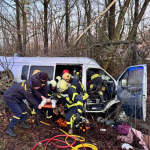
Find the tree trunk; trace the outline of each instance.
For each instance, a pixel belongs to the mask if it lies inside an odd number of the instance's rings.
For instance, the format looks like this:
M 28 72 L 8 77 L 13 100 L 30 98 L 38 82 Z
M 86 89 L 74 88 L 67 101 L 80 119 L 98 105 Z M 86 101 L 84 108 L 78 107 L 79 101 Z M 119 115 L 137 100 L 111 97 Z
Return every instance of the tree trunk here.
M 22 55 L 25 56 L 26 54 L 26 42 L 27 44 L 26 40 L 26 36 L 27 26 L 26 15 L 26 11 L 23 3 L 22 13 L 23 17 L 23 44 Z
M 123 6 L 121 11 L 120 12 L 117 23 L 115 30 L 114 36 L 113 40 L 116 41 L 118 41 L 120 36 L 120 33 L 121 29 L 125 14 L 126 14 L 127 9 L 129 6 L 129 4 L 131 0 L 125 0 L 127 1 L 123 4 L 125 5 Z
M 139 21 L 138 22 L 139 18 L 138 20 L 138 14 L 139 10 L 138 12 L 139 6 L 139 0 L 135 0 L 135 6 L 134 19 L 133 24 L 136 25 L 137 25 Z M 136 53 L 136 46 L 137 45 L 133 46 L 132 53 L 132 65 L 135 65 L 136 63 L 137 58 Z M 137 29 L 133 36 L 133 40 L 136 41 Z
M 149 0 L 145 0 L 145 1 L 140 12 L 138 16 L 138 21 L 136 21 L 134 20 L 133 26 L 128 38 L 128 40 L 132 40 L 135 35 L 137 31 L 138 24 L 139 24 L 142 18 L 149 3 Z M 135 1 L 136 1 L 137 0 L 135 0 Z
M 37 33 L 37 29 L 38 31 L 37 26 L 36 13 L 32 15 L 34 15 L 33 21 L 36 23 L 34 23 L 33 34 L 35 35 L 34 38 L 34 55 L 37 56 L 38 56 L 38 54 L 39 48 L 38 50 L 39 47 Z
M 137 28 L 142 18 L 149 3 L 149 0 L 145 0 L 144 4 L 143 5 L 139 14 L 138 15 L 137 17 L 137 12 L 135 12 L 134 17 L 136 16 L 136 18 L 134 18 L 133 25 L 130 33 L 129 34 L 128 38 L 126 39 L 129 41 L 134 40 L 137 30 Z M 125 51 L 127 49 L 128 45 L 124 45 L 123 48 Z M 135 0 L 136 4 L 137 6 L 137 4 L 136 0 Z M 134 53 L 133 55 L 135 55 Z
M 110 8 L 109 12 L 108 25 L 108 30 L 109 40 L 113 40 L 113 38 L 115 30 L 115 4 Z M 108 0 L 108 5 L 110 5 L 110 3 L 114 0 Z
M 48 8 L 48 5 L 50 1 L 51 0 L 44 0 L 44 55 L 47 55 L 48 53 L 48 36 L 47 23 L 48 19 L 47 18 L 48 9 L 47 11 Z
M 21 54 L 22 52 L 22 42 L 21 37 L 20 24 L 20 16 L 19 12 L 20 12 L 19 6 L 19 2 L 20 1 L 16 0 L 16 15 L 17 29 L 17 34 L 18 40 L 17 49 L 17 53 Z
M 118 41 L 120 36 L 120 33 L 124 17 L 130 2 L 130 0 L 125 0 L 127 1 L 123 4 L 125 5 L 123 6 L 121 11 L 120 12 L 117 23 L 115 30 L 114 36 L 113 40 L 116 41 Z M 111 62 L 111 58 L 113 57 L 114 51 L 117 47 L 118 46 L 115 46 L 111 48 L 109 52 L 107 61 L 105 62 L 104 69 L 107 70 Z
M 90 22 L 91 18 L 91 5 L 90 0 L 84 0 L 84 4 L 85 14 L 85 18 L 87 19 L 85 19 L 87 23 L 87 28 L 89 26 L 91 21 Z M 88 33 L 87 38 L 87 42 L 88 46 L 89 46 L 93 45 L 91 43 L 91 38 L 90 40 L 91 34 L 91 30 L 90 29 L 86 32 Z M 87 54 L 88 56 L 88 57 L 92 58 L 92 52 L 91 51 Z
M 104 33 L 106 32 L 107 22 L 108 15 L 108 11 L 107 11 L 104 16 L 103 20 L 102 21 L 102 25 L 101 30 L 99 36 L 100 36 L 99 39 L 100 39 L 99 43 L 103 43 L 104 41 Z M 105 1 L 105 7 L 107 7 L 107 5 L 108 5 L 106 0 Z
M 68 46 L 68 39 L 69 25 L 69 1 L 67 0 L 65 0 L 65 4 L 66 18 L 66 31 L 65 38 L 66 46 L 68 49 L 69 44 Z
M 87 26 L 89 26 L 91 22 L 91 4 L 90 0 L 88 0 L 88 5 L 87 9 L 88 7 L 87 14 Z M 88 33 L 88 35 L 91 36 L 91 32 L 89 28 Z

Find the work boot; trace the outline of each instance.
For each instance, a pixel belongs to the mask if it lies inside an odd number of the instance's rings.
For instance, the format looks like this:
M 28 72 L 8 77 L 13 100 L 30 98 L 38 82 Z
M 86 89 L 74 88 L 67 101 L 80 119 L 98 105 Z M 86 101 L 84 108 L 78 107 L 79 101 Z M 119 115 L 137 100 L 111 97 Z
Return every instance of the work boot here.
M 42 124 L 40 122 L 40 115 L 37 115 L 36 118 L 36 125 L 38 126 L 42 126 Z
M 6 134 L 12 136 L 12 137 L 16 137 L 17 135 L 14 130 L 14 128 L 7 127 L 9 128 L 6 130 Z
M 73 129 L 71 129 L 73 128 L 69 129 L 68 134 L 73 135 Z
M 21 121 L 19 126 L 23 128 L 28 129 L 31 127 L 29 126 L 24 122 L 26 121 Z

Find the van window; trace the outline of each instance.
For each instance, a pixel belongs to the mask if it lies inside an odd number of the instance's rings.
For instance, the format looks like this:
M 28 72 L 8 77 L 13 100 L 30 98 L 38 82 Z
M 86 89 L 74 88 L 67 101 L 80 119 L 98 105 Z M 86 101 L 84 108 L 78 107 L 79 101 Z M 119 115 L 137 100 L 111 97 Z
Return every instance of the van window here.
M 52 66 L 31 66 L 30 69 L 29 77 L 32 75 L 35 70 L 41 70 L 39 71 L 44 72 L 48 74 L 48 81 L 52 80 L 53 79 L 54 67 Z
M 143 72 L 144 68 L 141 66 L 137 66 L 139 67 L 133 67 L 126 70 L 126 71 L 120 79 L 119 81 L 119 85 L 122 86 L 129 86 L 140 85 L 142 83 L 143 77 Z
M 71 64 L 72 65 L 67 64 L 69 65 L 56 65 L 56 70 L 55 77 L 58 76 L 62 76 L 63 69 L 64 70 L 68 70 L 70 74 L 82 82 L 82 64 L 77 65 Z
M 27 65 L 25 65 L 22 67 L 21 80 L 27 80 L 28 73 L 29 69 L 29 66 Z

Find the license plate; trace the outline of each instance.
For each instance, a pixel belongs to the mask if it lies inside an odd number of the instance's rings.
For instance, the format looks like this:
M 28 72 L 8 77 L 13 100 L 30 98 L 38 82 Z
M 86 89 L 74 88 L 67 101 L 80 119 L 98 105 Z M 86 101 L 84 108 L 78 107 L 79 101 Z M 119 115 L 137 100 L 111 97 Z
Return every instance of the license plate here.
M 92 107 L 92 109 L 98 109 L 96 107 Z

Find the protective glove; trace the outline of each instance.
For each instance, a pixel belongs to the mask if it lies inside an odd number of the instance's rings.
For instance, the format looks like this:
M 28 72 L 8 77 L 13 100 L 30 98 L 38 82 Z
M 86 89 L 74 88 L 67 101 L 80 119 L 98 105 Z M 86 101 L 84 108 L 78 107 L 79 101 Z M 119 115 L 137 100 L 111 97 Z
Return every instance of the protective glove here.
M 55 100 L 51 100 L 52 106 L 52 108 L 55 108 L 56 107 L 56 103 L 57 101 Z
M 43 107 L 46 103 L 47 100 L 45 99 L 43 99 L 40 105 Z

